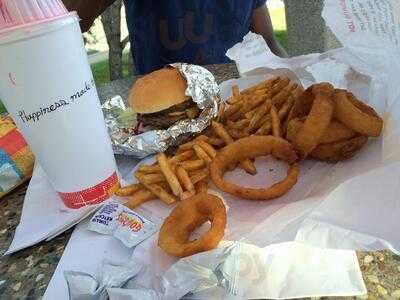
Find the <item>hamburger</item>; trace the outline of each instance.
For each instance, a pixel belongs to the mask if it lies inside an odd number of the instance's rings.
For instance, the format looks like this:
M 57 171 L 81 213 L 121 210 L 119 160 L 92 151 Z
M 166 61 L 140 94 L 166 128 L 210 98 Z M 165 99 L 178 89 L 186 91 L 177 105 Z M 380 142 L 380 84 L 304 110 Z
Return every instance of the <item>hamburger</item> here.
M 130 91 L 129 98 L 129 103 L 132 108 L 137 114 L 138 124 L 145 128 L 149 127 L 152 129 L 166 129 L 178 121 L 185 119 L 192 119 L 197 117 L 199 113 L 199 109 L 196 104 L 190 97 L 186 96 L 185 92 L 187 88 L 187 82 L 180 72 L 174 68 L 167 68 L 155 71 L 137 80 Z

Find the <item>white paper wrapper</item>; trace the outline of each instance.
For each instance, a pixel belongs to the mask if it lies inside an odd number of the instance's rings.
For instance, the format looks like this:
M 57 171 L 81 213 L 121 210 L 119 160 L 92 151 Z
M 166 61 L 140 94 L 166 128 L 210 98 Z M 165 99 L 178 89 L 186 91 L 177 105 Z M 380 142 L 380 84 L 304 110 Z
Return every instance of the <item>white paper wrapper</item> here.
M 151 262 L 143 262 L 135 256 L 129 263 L 113 266 L 114 273 L 103 267 L 94 276 L 100 279 L 95 279 L 92 275 L 80 272 L 70 271 L 65 272 L 72 300 L 82 300 L 84 296 L 90 296 L 94 299 L 103 299 L 107 293 L 111 300 L 143 299 L 156 300 L 195 299 L 287 299 L 303 297 L 360 295 L 365 294 L 366 290 L 358 264 L 357 257 L 353 251 L 339 250 L 326 250 L 314 248 L 300 243 L 292 242 L 283 243 L 261 248 L 242 242 L 221 242 L 218 248 L 211 251 L 200 253 L 177 261 L 162 274 L 155 272 Z M 121 274 L 117 276 L 116 270 L 121 270 Z M 340 287 L 340 293 L 336 290 Z
M 65 271 L 64 275 L 68 285 L 69 295 L 70 300 L 80 300 L 95 299 L 104 300 L 108 299 L 107 288 L 117 288 L 124 285 L 141 271 L 142 266 L 140 265 L 129 263 L 123 263 L 104 261 L 98 273 L 97 279 L 89 274 L 83 272 Z
M 90 206 L 79 209 L 66 209 L 58 195 L 54 190 L 41 166 L 37 164 L 34 169 L 33 174 L 26 193 L 20 221 L 17 227 L 11 244 L 5 254 L 10 254 L 45 240 L 48 241 L 52 239 L 80 222 L 93 212 L 98 206 Z M 120 177 L 122 178 L 121 183 L 126 183 L 123 179 L 132 170 L 132 166 L 138 162 L 131 158 L 125 157 L 118 157 L 117 161 Z

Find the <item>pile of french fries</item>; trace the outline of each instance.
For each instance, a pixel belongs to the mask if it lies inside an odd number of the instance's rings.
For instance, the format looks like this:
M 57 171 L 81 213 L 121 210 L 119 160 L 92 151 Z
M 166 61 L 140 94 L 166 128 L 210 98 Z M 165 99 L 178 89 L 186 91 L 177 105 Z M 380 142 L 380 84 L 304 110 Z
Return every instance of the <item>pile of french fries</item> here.
M 241 138 L 251 135 L 273 135 L 279 137 L 284 134 L 284 124 L 287 116 L 294 103 L 295 99 L 302 94 L 303 88 L 296 83 L 287 78 L 275 77 L 240 92 L 238 86 L 232 87 L 232 96 L 227 103 L 220 105 L 217 120 L 213 121 L 205 133 L 180 146 L 174 156 L 168 157 L 163 153 L 157 154 L 157 162 L 152 165 L 141 165 L 134 175 L 138 182 L 120 189 L 115 195 L 129 197 L 126 205 L 131 208 L 135 208 L 143 203 L 153 199 L 159 199 L 169 205 L 179 200 L 183 200 L 199 193 L 207 191 L 209 180 L 209 165 L 219 149 Z M 250 174 L 256 174 L 257 170 L 252 160 L 248 159 L 240 163 L 240 167 Z M 233 170 L 237 166 L 231 166 Z

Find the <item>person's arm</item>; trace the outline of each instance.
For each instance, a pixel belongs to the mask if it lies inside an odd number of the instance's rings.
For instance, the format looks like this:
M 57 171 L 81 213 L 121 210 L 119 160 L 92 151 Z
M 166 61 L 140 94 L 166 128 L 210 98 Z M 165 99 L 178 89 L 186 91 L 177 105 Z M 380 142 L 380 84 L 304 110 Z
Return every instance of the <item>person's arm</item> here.
M 80 24 L 81 26 L 82 32 L 86 32 L 92 25 L 95 19 L 105 11 L 115 0 L 62 0 L 68 11 L 77 11 L 78 14 L 81 20 Z
M 252 21 L 252 30 L 256 33 L 262 35 L 265 40 L 273 53 L 281 57 L 288 57 L 288 55 L 283 47 L 279 43 L 276 39 L 275 34 L 274 36 L 273 28 L 270 16 L 266 4 L 263 4 L 253 10 Z

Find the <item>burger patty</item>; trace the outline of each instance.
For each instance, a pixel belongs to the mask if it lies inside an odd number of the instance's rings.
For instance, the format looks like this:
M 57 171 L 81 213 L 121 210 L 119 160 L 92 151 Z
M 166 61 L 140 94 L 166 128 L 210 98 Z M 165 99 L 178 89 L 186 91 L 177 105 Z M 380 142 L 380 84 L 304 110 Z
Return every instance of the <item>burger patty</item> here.
M 186 110 L 187 110 L 194 106 L 198 106 L 191 100 L 189 100 L 171 107 L 165 110 L 156 113 L 148 114 L 138 114 L 137 118 L 139 123 L 140 121 L 145 126 L 149 126 L 155 129 L 165 129 L 169 127 L 175 123 L 180 120 L 187 119 Z

